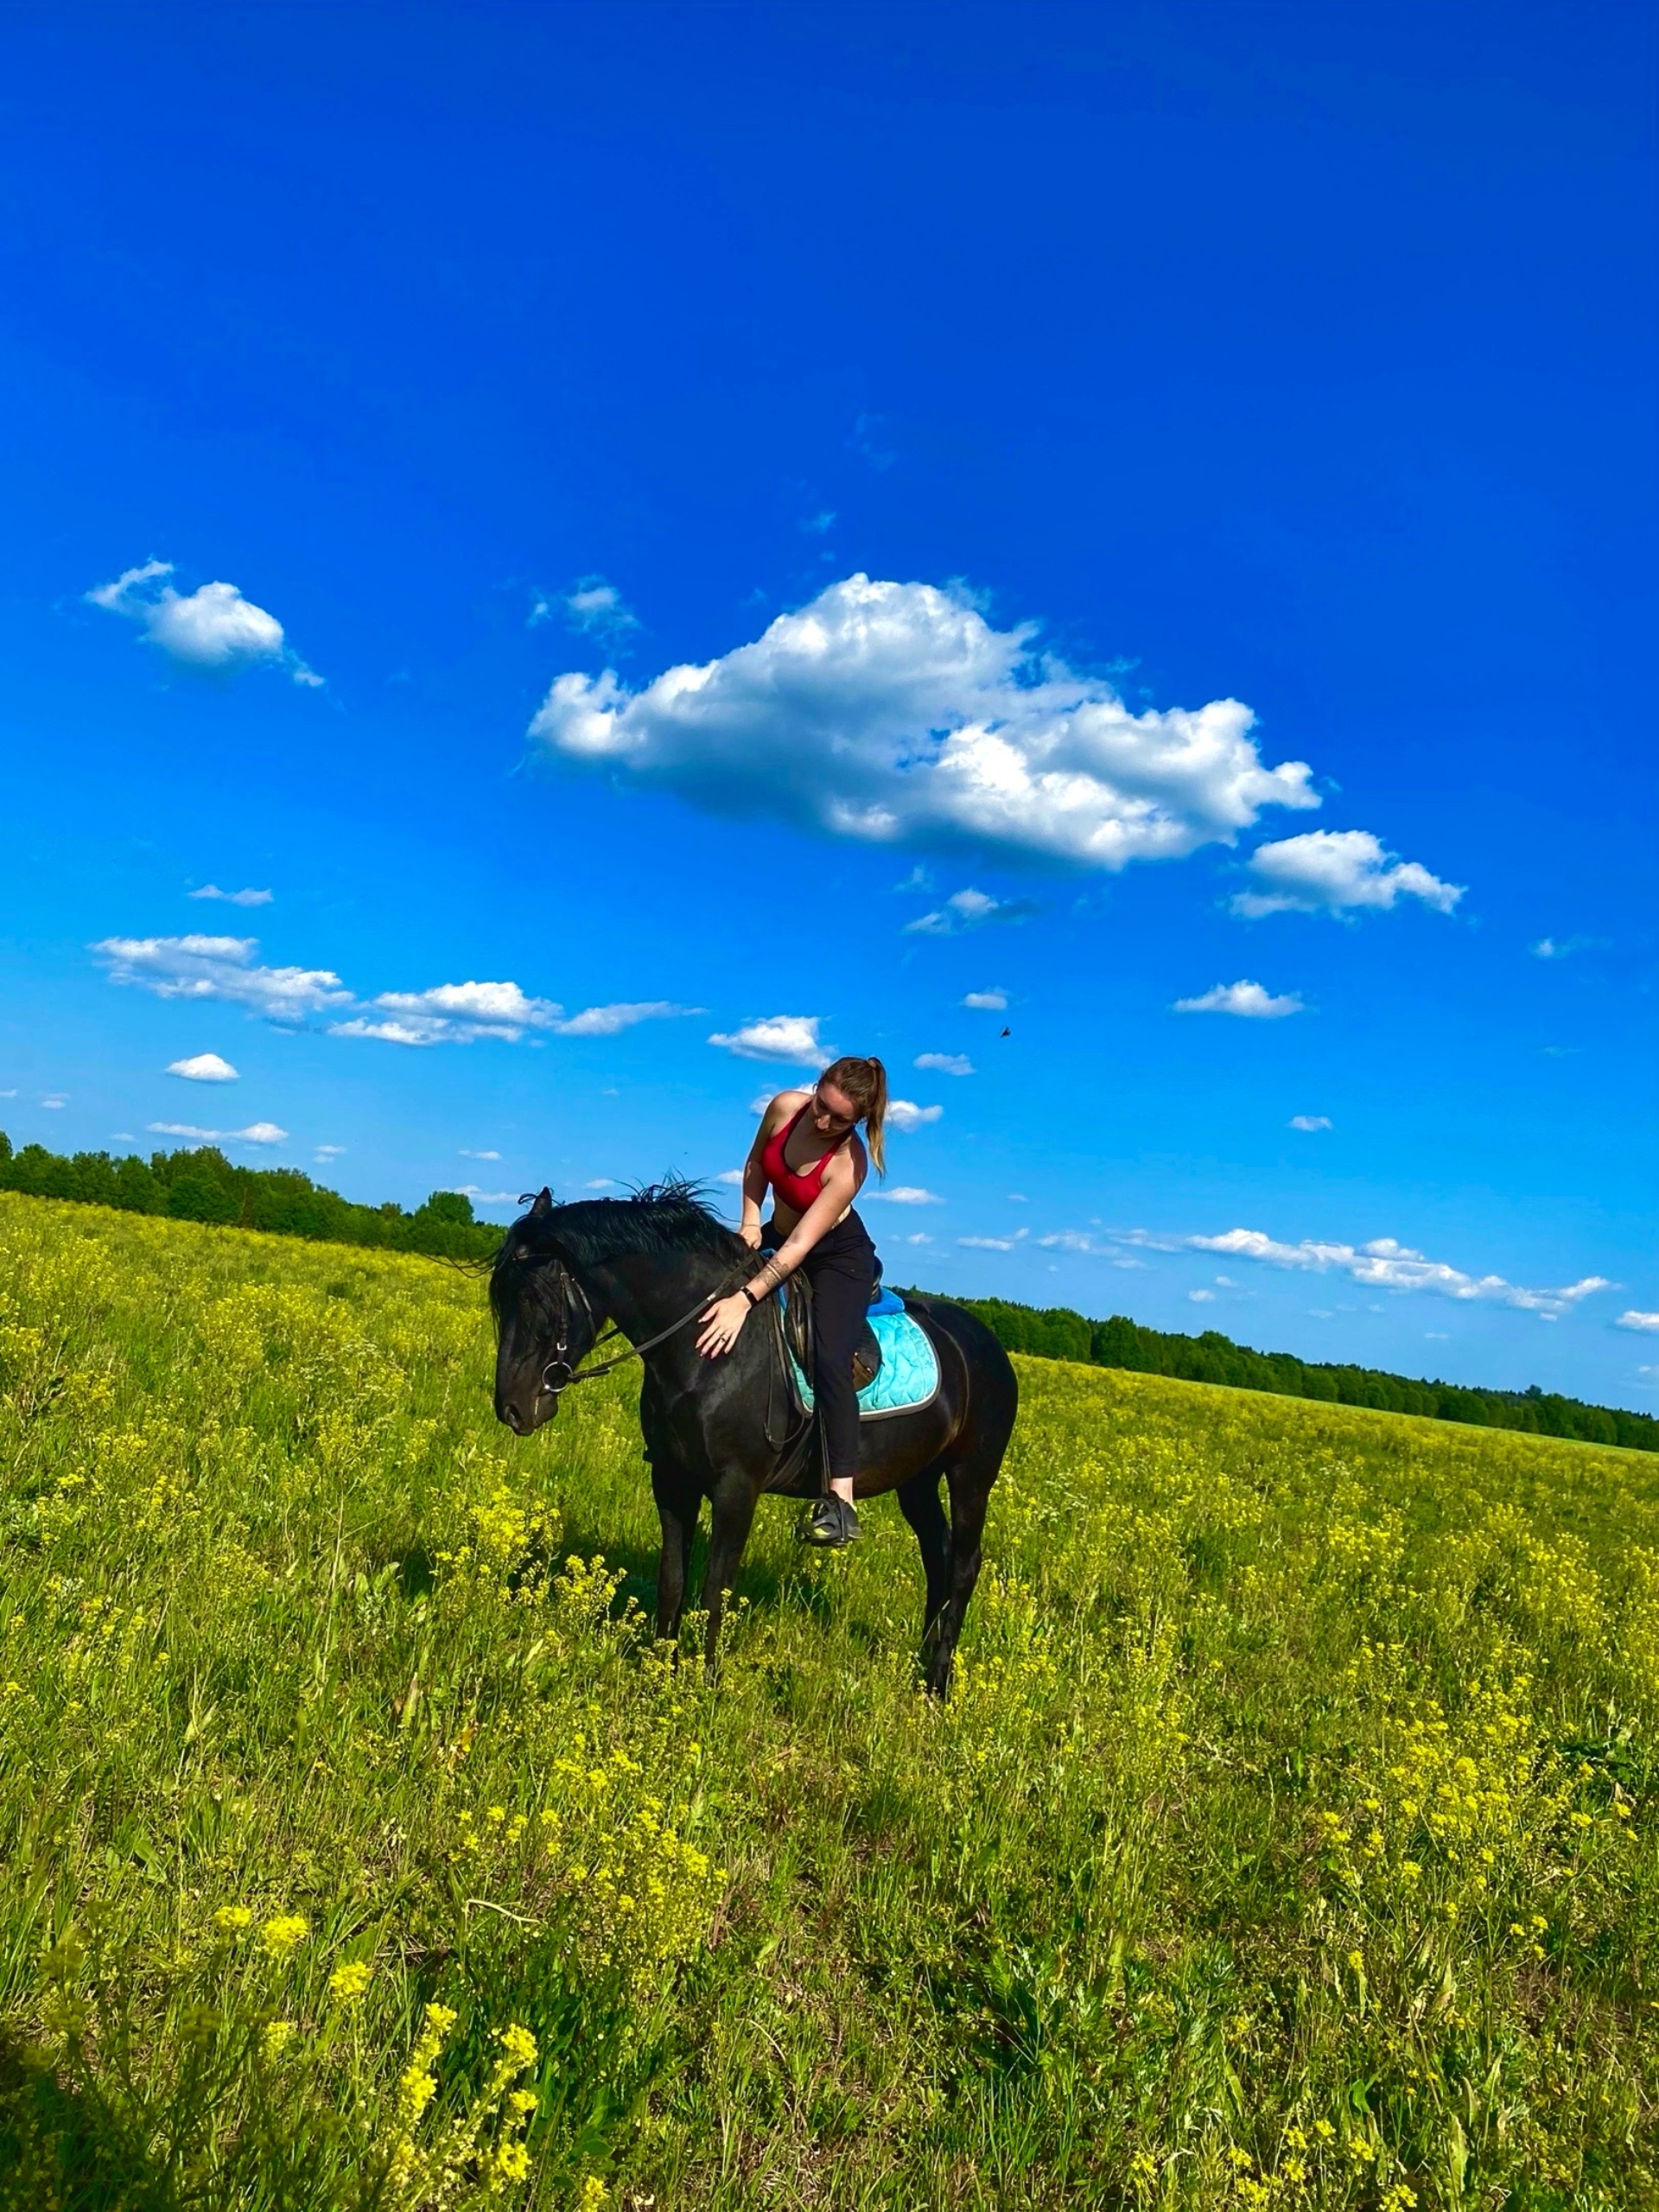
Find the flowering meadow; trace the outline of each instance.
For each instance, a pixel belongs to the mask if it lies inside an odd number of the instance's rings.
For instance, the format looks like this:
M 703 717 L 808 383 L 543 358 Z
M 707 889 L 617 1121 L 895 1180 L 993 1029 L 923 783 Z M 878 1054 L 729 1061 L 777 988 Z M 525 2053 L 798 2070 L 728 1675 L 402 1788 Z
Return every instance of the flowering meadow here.
M 626 1373 L 574 1392 L 551 1427 L 524 1444 L 494 1424 L 484 1287 L 442 1262 L 118 1214 L 0 1193 L 0 2206 L 159 2212 L 420 2212 L 420 2208 L 1082 2207 L 1601 2209 L 1659 2203 L 1659 1461 L 1641 1455 L 1031 1359 L 951 1704 L 932 1706 L 914 1686 L 922 1580 L 912 1540 L 889 1498 L 849 1556 L 800 1554 L 785 1503 L 762 1506 L 715 1685 L 647 1634 L 656 1531 Z

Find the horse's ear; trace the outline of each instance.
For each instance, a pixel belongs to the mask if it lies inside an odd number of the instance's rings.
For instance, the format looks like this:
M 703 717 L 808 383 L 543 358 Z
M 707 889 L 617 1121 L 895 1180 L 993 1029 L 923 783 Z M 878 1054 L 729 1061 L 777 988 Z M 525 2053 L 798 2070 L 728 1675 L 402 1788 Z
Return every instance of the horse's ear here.
M 531 1218 L 538 1223 L 545 1219 L 552 1210 L 550 1190 L 548 1186 L 543 1186 L 536 1198 L 531 1210 Z

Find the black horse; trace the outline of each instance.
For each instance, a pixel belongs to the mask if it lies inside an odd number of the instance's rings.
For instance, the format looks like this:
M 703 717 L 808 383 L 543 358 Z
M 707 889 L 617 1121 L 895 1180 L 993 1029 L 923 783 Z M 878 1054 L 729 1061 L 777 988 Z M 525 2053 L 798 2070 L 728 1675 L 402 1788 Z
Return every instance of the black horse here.
M 759 1498 L 768 1491 L 800 1498 L 818 1494 L 817 1462 L 784 1449 L 789 1397 L 770 1313 L 758 1309 L 731 1354 L 711 1361 L 696 1351 L 696 1319 L 711 1300 L 736 1287 L 760 1263 L 759 1256 L 711 1213 L 692 1185 L 671 1182 L 626 1198 L 555 1205 L 546 1188 L 508 1232 L 493 1262 L 490 1294 L 498 1331 L 495 1407 L 498 1418 L 523 1437 L 546 1422 L 607 1320 L 644 1356 L 640 1420 L 663 1532 L 656 1628 L 664 1638 L 678 1635 L 691 1548 L 704 1496 L 714 1503 L 706 1584 L 709 1664 L 715 1660 L 723 1602 L 734 1580 Z M 893 1490 L 920 1546 L 927 1584 L 922 1662 L 928 1690 L 944 1695 L 963 1622 L 980 1569 L 986 1506 L 1016 1419 L 1017 1382 L 1005 1351 L 979 1319 L 947 1300 L 912 1296 L 907 1300 L 938 1350 L 941 1388 L 926 1407 L 861 1423 L 858 1497 Z M 942 1476 L 950 1493 L 948 1523 L 938 1492 Z

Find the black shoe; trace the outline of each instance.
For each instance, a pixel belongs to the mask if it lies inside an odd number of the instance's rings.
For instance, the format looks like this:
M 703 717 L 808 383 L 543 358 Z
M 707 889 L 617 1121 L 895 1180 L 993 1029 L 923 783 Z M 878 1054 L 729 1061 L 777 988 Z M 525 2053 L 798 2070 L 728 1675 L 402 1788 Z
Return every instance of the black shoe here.
M 831 1495 L 818 1501 L 797 1530 L 799 1541 L 820 1548 L 842 1548 L 860 1538 L 862 1533 L 855 1510 L 849 1503 Z

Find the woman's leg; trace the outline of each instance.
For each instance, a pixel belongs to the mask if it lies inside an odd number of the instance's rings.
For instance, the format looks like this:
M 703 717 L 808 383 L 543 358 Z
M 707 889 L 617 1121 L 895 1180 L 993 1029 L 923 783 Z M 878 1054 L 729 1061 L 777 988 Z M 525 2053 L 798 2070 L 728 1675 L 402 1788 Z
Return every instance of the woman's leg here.
M 858 1460 L 859 1415 L 851 1357 L 867 1313 L 874 1278 L 874 1251 L 861 1225 L 851 1220 L 839 1224 L 803 1264 L 810 1275 L 814 1297 L 815 1370 L 814 1386 L 826 1454 L 826 1471 L 830 1492 L 851 1506 Z

